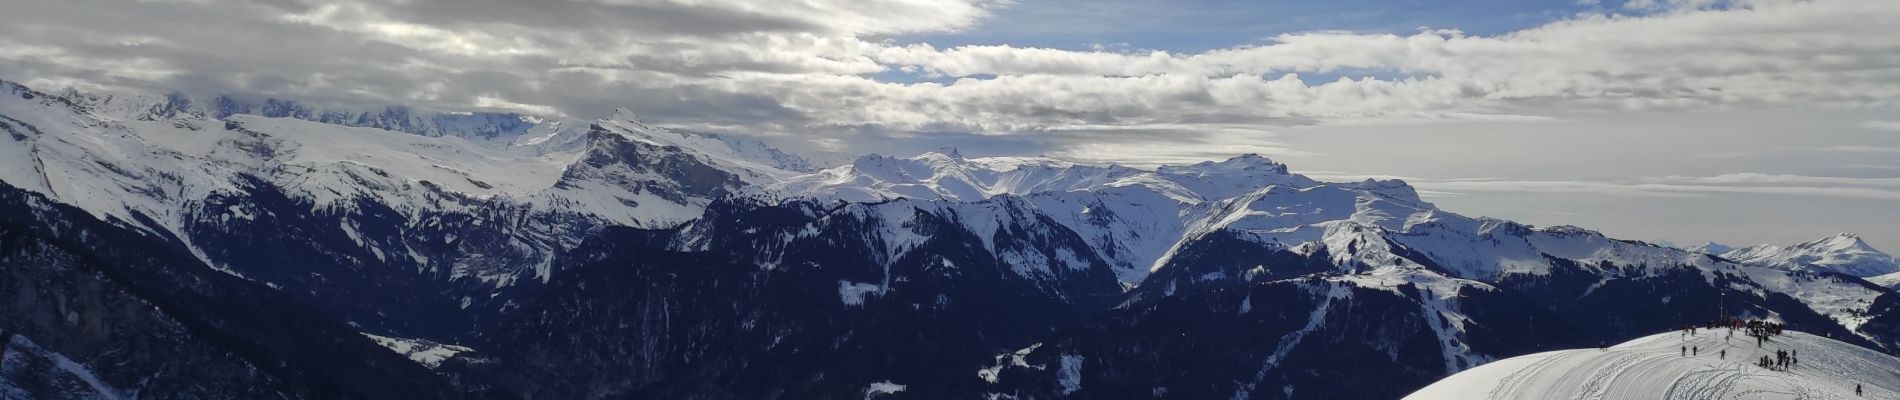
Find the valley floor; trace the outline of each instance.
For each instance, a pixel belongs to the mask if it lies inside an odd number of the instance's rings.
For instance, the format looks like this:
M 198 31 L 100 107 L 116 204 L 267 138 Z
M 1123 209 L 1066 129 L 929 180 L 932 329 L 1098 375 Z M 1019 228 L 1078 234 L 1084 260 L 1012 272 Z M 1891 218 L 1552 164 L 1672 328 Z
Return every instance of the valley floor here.
M 1900 399 L 1900 359 L 1853 345 L 1800 332 L 1786 332 L 1758 348 L 1755 339 L 1737 330 L 1731 338 L 1727 328 L 1699 329 L 1695 335 L 1674 332 L 1652 335 L 1604 349 L 1563 350 L 1527 355 L 1501 360 L 1454 375 L 1407 396 L 1407 400 L 1537 399 Z M 1788 350 L 1800 355 L 1799 364 L 1784 372 L 1757 367 L 1756 360 L 1765 355 L 1772 358 L 1777 350 Z M 1682 355 L 1684 345 L 1696 348 L 1696 355 Z M 1863 386 L 1863 395 L 1855 395 L 1856 384 Z

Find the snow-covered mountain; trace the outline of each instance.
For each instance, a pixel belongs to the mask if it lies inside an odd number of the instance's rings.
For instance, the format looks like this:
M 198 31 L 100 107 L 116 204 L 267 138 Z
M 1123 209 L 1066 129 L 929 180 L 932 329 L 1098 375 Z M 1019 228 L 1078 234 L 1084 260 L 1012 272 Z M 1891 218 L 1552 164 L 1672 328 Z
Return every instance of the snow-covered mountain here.
M 1734 249 L 1719 254 L 1723 257 L 1741 263 L 1793 270 L 1834 272 L 1863 277 L 1870 277 L 1900 272 L 1900 263 L 1892 256 L 1874 249 L 1854 234 L 1842 233 L 1820 239 L 1784 247 L 1769 245 L 1759 245 Z
M 474 112 L 430 112 L 402 106 L 362 109 L 343 107 L 315 107 L 291 100 L 224 95 L 198 98 L 179 93 L 171 94 L 86 92 L 69 88 L 51 93 L 80 105 L 98 114 L 121 120 L 170 120 L 188 117 L 222 119 L 235 115 L 253 115 L 274 118 L 290 118 L 334 125 L 375 128 L 427 136 L 454 136 L 477 142 L 507 144 L 534 133 L 548 122 L 542 117 L 512 113 Z
M 17 186 L 48 194 L 97 213 L 127 219 L 138 212 L 169 226 L 178 221 L 177 203 L 193 201 L 215 192 L 236 190 L 240 174 L 260 178 L 321 209 L 359 199 L 370 199 L 408 215 L 448 206 L 455 197 L 566 206 L 573 212 L 636 226 L 664 225 L 694 218 L 707 201 L 741 185 L 771 184 L 794 174 L 779 166 L 802 167 L 803 160 L 747 140 L 724 140 L 712 135 L 685 133 L 647 126 L 625 111 L 586 126 L 559 121 L 546 123 L 521 115 L 508 132 L 538 134 L 505 146 L 466 140 L 460 125 L 441 123 L 389 126 L 314 118 L 310 113 L 272 110 L 304 110 L 292 104 L 255 109 L 221 96 L 215 108 L 204 109 L 177 95 L 152 98 L 133 96 L 51 95 L 6 82 L 10 95 L 2 105 L 13 140 L 9 144 L 5 180 Z M 722 187 L 652 187 L 616 194 L 580 193 L 566 188 L 595 184 L 615 186 L 672 185 L 687 170 L 655 171 L 651 168 L 699 168 L 733 174 L 736 179 Z M 674 165 L 613 166 L 623 158 L 681 157 Z M 454 122 L 480 114 L 450 113 L 412 117 Z M 390 129 L 418 135 L 389 134 Z
M 1298 176 L 1257 155 L 1201 164 L 1196 173 L 1082 165 L 1041 158 L 966 158 L 947 148 L 907 159 L 877 157 L 765 187 L 734 199 L 738 210 L 753 202 L 792 210 L 707 217 L 664 239 L 669 249 L 733 259 L 694 262 L 768 271 L 767 275 L 839 274 L 835 293 L 809 289 L 790 302 L 842 306 L 841 316 L 810 317 L 864 330 L 856 308 L 892 313 L 929 304 L 967 304 L 962 296 L 929 297 L 971 270 L 1060 299 L 1103 294 L 1099 269 L 1110 268 L 1125 291 L 1108 310 L 1048 299 L 1017 301 L 1025 309 L 1067 308 L 1071 314 L 1110 313 L 1080 322 L 1087 328 L 1059 331 L 977 370 L 980 389 L 916 378 L 959 373 L 952 369 L 870 376 L 838 371 L 817 378 L 854 388 L 888 382 L 930 392 L 978 390 L 974 395 L 1120 393 L 1168 390 L 1186 397 L 1261 395 L 1288 386 L 1323 394 L 1355 389 L 1366 398 L 1402 394 L 1391 390 L 1552 344 L 1586 342 L 1671 326 L 1721 307 L 1752 315 L 1780 315 L 1844 337 L 1866 322 L 1868 305 L 1890 292 L 1838 277 L 1799 276 L 1784 270 L 1735 264 L 1701 254 L 1640 242 L 1615 240 L 1577 226 L 1537 227 L 1440 211 L 1400 181 L 1320 182 Z M 1383 389 L 1357 389 L 1296 371 L 1354 371 L 1377 359 L 1401 359 L 1412 374 Z M 575 314 L 517 329 L 528 332 L 591 326 L 615 330 L 652 321 Z M 1231 366 L 1175 365 L 1193 377 L 1155 376 L 1153 381 L 1109 378 L 1153 374 L 1157 354 L 1232 361 Z M 1231 333 L 1235 337 L 1315 337 L 1314 341 L 1185 343 L 1129 352 L 1127 345 Z M 716 347 L 769 351 L 780 338 L 809 336 L 811 327 L 789 325 L 738 329 L 773 340 L 754 344 L 723 342 Z M 646 309 L 662 304 L 603 293 L 617 308 Z M 788 289 L 778 278 L 733 290 L 743 294 Z M 851 336 L 852 346 L 903 348 L 883 337 Z M 609 343 L 550 343 L 577 357 Z M 926 308 L 925 321 L 958 313 L 952 308 Z M 992 337 L 1001 333 L 975 328 L 958 336 Z M 565 300 L 541 312 L 559 314 L 576 303 Z M 1221 172 L 1265 173 L 1221 181 Z M 588 256 L 582 259 L 638 263 L 631 258 Z M 1325 357 L 1348 348 L 1365 358 Z M 565 376 L 584 377 L 580 371 L 551 366 Z M 1256 331 L 1228 332 L 1244 326 L 1274 326 Z M 705 278 L 726 283 L 743 278 Z
M 1731 339 L 1725 329 L 1703 329 L 1693 335 L 1671 332 L 1642 337 L 1612 347 L 1550 351 L 1505 359 L 1447 377 L 1404 398 L 1408 400 L 1521 399 L 1579 398 L 1752 399 L 1879 399 L 1900 398 L 1900 358 L 1801 331 L 1772 337 L 1766 346 L 1757 347 L 1752 337 L 1737 335 Z M 1756 366 L 1755 361 L 1785 349 L 1798 357 L 1800 362 L 1787 371 L 1776 371 Z M 1695 355 L 1683 355 L 1684 347 L 1695 347 Z
M 590 123 L 549 122 L 526 127 L 517 142 L 471 140 L 460 135 L 432 135 L 290 117 L 200 111 L 188 107 L 158 108 L 118 97 L 49 94 L 9 82 L 0 82 L 6 91 L 0 103 L 0 182 L 84 209 L 98 218 L 121 221 L 173 238 L 212 267 L 294 293 L 378 334 L 402 337 L 428 336 L 411 328 L 444 333 L 441 318 L 468 320 L 460 310 L 505 307 L 500 288 L 551 277 L 554 257 L 605 226 L 663 228 L 696 219 L 710 202 L 744 187 L 772 183 L 795 174 L 775 166 L 799 161 L 793 155 L 728 144 L 749 143 L 647 126 L 626 113 Z
M 1194 203 L 1227 198 L 1270 185 L 1305 187 L 1318 183 L 1303 176 L 1289 173 L 1286 166 L 1257 155 L 1243 155 L 1224 161 L 1182 166 L 1162 166 L 1152 171 L 1114 165 L 1102 166 L 1088 165 L 1041 157 L 1000 157 L 966 158 L 954 148 L 947 147 L 907 159 L 870 154 L 859 158 L 850 165 L 828 169 L 761 188 L 766 196 L 856 202 L 866 202 L 897 198 L 962 201 L 977 201 L 1001 195 L 1025 195 L 1038 193 L 1107 190 L 1126 187 L 1136 187 L 1183 203 Z
M 1751 290 L 1785 293 L 1851 326 L 1861 318 L 1854 314 L 1883 292 L 1835 279 L 1780 279 L 1776 272 L 1731 264 L 1696 253 L 1640 242 L 1616 240 L 1586 229 L 1566 226 L 1537 228 L 1502 220 L 1469 217 L 1441 210 L 1421 199 L 1410 185 L 1396 180 L 1343 183 L 1321 182 L 1290 172 L 1286 166 L 1253 154 L 1187 166 L 1165 166 L 1149 171 L 1117 166 L 1089 166 L 1042 158 L 965 158 L 950 148 L 905 159 L 866 155 L 850 165 L 792 179 L 761 189 L 771 198 L 828 201 L 878 201 L 901 198 L 949 201 L 951 210 L 998 197 L 1014 198 L 1081 237 L 1102 259 L 1110 261 L 1124 285 L 1166 289 L 1212 280 L 1241 279 L 1253 273 L 1246 269 L 1214 270 L 1204 254 L 1230 252 L 1238 244 L 1324 259 L 1349 273 L 1387 266 L 1428 265 L 1451 277 L 1493 282 L 1549 276 L 1556 269 L 1575 264 L 1597 276 L 1645 277 L 1691 268 L 1713 277 L 1720 271 L 1736 271 L 1748 279 Z M 1173 262 L 1186 248 L 1215 236 L 1238 243 L 1188 250 L 1191 262 Z M 989 226 L 970 226 L 970 231 L 985 239 L 1002 233 Z M 1172 273 L 1151 277 L 1174 263 L 1197 274 Z M 1131 297 L 1154 296 L 1137 290 Z
M 449 124 L 466 118 L 493 119 L 502 117 L 455 113 L 403 117 L 439 121 L 420 125 L 365 124 L 313 117 L 296 106 L 252 108 L 221 96 L 210 110 L 179 96 L 93 96 L 74 92 L 54 96 L 12 83 L 4 83 L 10 94 L 0 109 L 9 119 L 5 181 L 64 200 L 101 214 L 124 218 L 139 212 L 168 225 L 178 218 L 175 204 L 234 189 L 238 174 L 259 177 L 320 208 L 368 197 L 406 214 L 441 206 L 445 196 L 570 205 L 576 212 L 635 226 L 676 223 L 695 217 L 707 201 L 739 186 L 772 183 L 793 175 L 779 166 L 804 167 L 807 162 L 747 140 L 722 140 L 716 136 L 677 132 L 645 125 L 625 110 L 590 125 L 542 121 L 521 115 L 507 132 L 539 134 L 501 147 L 466 139 L 464 127 L 483 124 Z M 679 156 L 685 164 L 670 168 L 702 168 L 735 174 L 737 180 L 725 187 L 663 188 L 609 195 L 561 190 L 565 186 L 594 185 L 584 179 L 618 179 L 607 184 L 624 187 L 640 183 L 669 185 L 687 171 L 651 171 L 652 165 L 611 172 L 576 170 L 613 167 L 614 157 L 652 157 Z M 631 154 L 642 150 L 664 154 Z M 393 135 L 390 130 L 418 135 Z
M 1828 240 L 1781 249 L 1680 248 L 1616 239 L 1574 226 L 1540 227 L 1440 210 L 1404 181 L 1323 182 L 1259 155 L 1150 169 L 1083 164 L 1042 157 L 967 157 L 950 147 L 907 158 L 870 155 L 830 169 L 749 138 L 671 130 L 644 123 L 626 109 L 594 122 L 471 114 L 383 113 L 345 118 L 291 102 L 46 92 L 0 82 L 0 194 L 14 200 L 0 227 L 7 273 L 88 276 L 85 263 L 43 263 L 37 259 L 94 257 L 95 236 L 73 234 L 63 220 L 173 257 L 151 268 L 214 272 L 178 279 L 219 299 L 260 290 L 306 310 L 319 332 L 348 331 L 334 349 L 379 349 L 379 359 L 332 358 L 287 347 L 231 354 L 233 337 L 279 345 L 308 337 L 257 337 L 274 315 L 244 303 L 198 307 L 138 286 L 113 295 L 161 306 L 117 321 L 175 318 L 215 325 L 162 337 L 180 343 L 206 343 L 188 353 L 226 364 L 215 372 L 231 376 L 261 364 L 269 376 L 338 366 L 402 364 L 394 378 L 440 377 L 420 389 L 508 398 L 825 398 L 938 394 L 948 397 L 1049 398 L 1143 393 L 1184 398 L 1392 398 L 1454 373 L 1524 353 L 1625 339 L 1722 313 L 1771 318 L 1872 349 L 1900 350 L 1900 294 L 1856 277 L 1815 271 L 1878 272 L 1877 253 L 1857 240 Z M 59 340 L 60 324 L 34 323 L 29 337 L 37 346 L 95 368 L 105 387 L 131 390 L 133 373 L 97 370 L 98 348 L 139 348 L 140 343 Z M 65 315 L 66 306 L 25 302 L 16 315 Z M 1380 377 L 1386 385 L 1356 385 L 1330 376 Z
M 1701 254 L 1720 255 L 1734 249 L 1732 246 L 1714 242 L 1706 242 L 1702 244 L 1683 248 L 1685 250 L 1694 253 Z

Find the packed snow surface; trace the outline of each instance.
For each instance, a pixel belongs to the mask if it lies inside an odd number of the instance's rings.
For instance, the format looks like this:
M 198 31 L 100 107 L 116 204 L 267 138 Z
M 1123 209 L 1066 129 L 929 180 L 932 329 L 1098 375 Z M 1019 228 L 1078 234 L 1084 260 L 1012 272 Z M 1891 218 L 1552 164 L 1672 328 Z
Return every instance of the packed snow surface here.
M 1727 329 L 1701 329 L 1694 335 L 1672 332 L 1645 337 L 1604 349 L 1581 349 L 1546 352 L 1505 359 L 1453 375 L 1405 397 L 1410 400 L 1545 399 L 1900 399 L 1900 359 L 1840 341 L 1793 331 L 1774 337 L 1763 348 L 1739 331 L 1730 339 Z M 1765 354 L 1771 358 L 1778 349 L 1797 353 L 1800 362 L 1785 372 L 1756 367 L 1755 361 Z M 1681 355 L 1684 346 L 1695 346 L 1697 355 Z M 1865 393 L 1856 397 L 1854 385 L 1861 385 Z

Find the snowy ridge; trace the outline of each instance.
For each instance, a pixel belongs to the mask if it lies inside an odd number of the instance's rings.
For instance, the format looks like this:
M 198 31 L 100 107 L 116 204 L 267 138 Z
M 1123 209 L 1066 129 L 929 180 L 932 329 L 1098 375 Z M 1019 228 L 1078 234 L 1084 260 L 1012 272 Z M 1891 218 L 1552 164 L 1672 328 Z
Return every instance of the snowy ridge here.
M 207 111 L 175 96 L 49 94 L 9 82 L 0 82 L 7 92 L 0 102 L 0 181 L 73 205 L 104 219 L 114 219 L 179 238 L 210 265 L 222 268 L 221 263 L 206 256 L 185 228 L 194 225 L 220 225 L 251 220 L 261 211 L 244 205 L 207 210 L 202 206 L 216 198 L 242 198 L 258 191 L 280 191 L 319 215 L 353 215 L 387 207 L 405 220 L 394 229 L 437 229 L 445 214 L 501 219 L 503 232 L 517 237 L 501 251 L 538 254 L 541 260 L 515 266 L 433 259 L 401 243 L 374 243 L 359 233 L 366 229 L 387 231 L 393 227 L 342 226 L 351 239 L 381 262 L 406 257 L 428 269 L 452 269 L 454 277 L 478 277 L 492 285 L 506 286 L 524 270 L 546 279 L 549 258 L 559 247 L 577 244 L 591 226 L 668 227 L 699 217 L 708 202 L 744 186 L 773 182 L 794 174 L 753 158 L 762 154 L 777 157 L 767 161 L 797 164 L 799 158 L 752 143 L 745 153 L 712 136 L 676 133 L 624 118 L 588 124 L 544 120 L 523 128 L 518 145 L 456 135 L 411 134 L 385 126 L 353 126 L 294 115 L 284 117 Z M 459 113 L 439 120 L 473 117 Z
M 1744 280 L 1729 283 L 1732 288 L 1764 296 L 1774 292 L 1787 295 L 1852 331 L 1868 320 L 1865 309 L 1885 292 L 1853 280 L 1730 263 L 1710 256 L 1645 243 L 1611 239 L 1596 232 L 1568 226 L 1559 226 L 1539 229 L 1505 221 L 1469 218 L 1436 210 L 1408 220 L 1408 224 L 1396 233 L 1382 229 L 1383 237 L 1429 259 L 1425 260 L 1444 268 L 1454 277 L 1490 282 L 1512 275 L 1548 275 L 1556 266 L 1550 258 L 1568 260 L 1600 279 L 1651 276 L 1682 270 L 1692 271 L 1713 284 L 1722 276 L 1737 276 Z M 1362 251 L 1371 251 L 1373 259 L 1382 259 L 1388 250 L 1376 245 L 1361 245 Z M 1329 251 L 1338 247 L 1329 242 Z M 1336 253 L 1335 260 L 1344 261 Z
M 826 170 L 748 191 L 748 195 L 774 202 L 805 200 L 848 202 L 875 202 L 896 199 L 934 200 L 955 203 L 974 203 L 1000 197 L 1021 197 L 1028 205 L 1083 237 L 1100 258 L 1111 261 L 1124 284 L 1132 286 L 1163 262 L 1170 249 L 1180 244 L 1191 222 L 1201 218 L 1212 202 L 1274 185 L 1308 187 L 1320 184 L 1306 177 L 1288 173 L 1285 166 L 1256 155 L 1244 155 L 1221 162 L 1207 162 L 1186 166 L 1165 166 L 1151 172 L 1117 165 L 1095 166 L 1037 157 L 966 158 L 954 149 L 946 148 L 907 159 L 872 155 L 859 158 L 851 165 Z M 985 227 L 973 227 L 972 232 L 986 233 Z
M 1900 290 L 1900 272 L 1865 278 L 1870 282 L 1893 289 Z
M 12 95 L 0 101 L 0 116 L 5 116 L 12 141 L 0 149 L 8 164 L 0 177 L 11 184 L 44 193 L 102 215 L 129 220 L 134 212 L 156 217 L 176 214 L 171 208 L 221 190 L 235 190 L 239 174 L 261 177 L 308 199 L 320 207 L 332 207 L 357 198 L 371 198 L 405 213 L 453 205 L 441 197 L 510 198 L 544 204 L 577 203 L 581 211 L 635 226 L 690 219 L 716 194 L 624 201 L 559 189 L 559 183 L 603 189 L 626 186 L 631 179 L 655 182 L 679 179 L 665 175 L 617 176 L 618 182 L 579 182 L 564 173 L 600 144 L 597 136 L 560 145 L 496 147 L 452 136 L 438 137 L 392 134 L 380 127 L 356 127 L 292 118 L 276 118 L 240 113 L 212 117 L 201 112 L 158 114 L 150 110 L 168 107 L 147 97 L 122 96 L 56 97 L 7 82 Z M 678 154 L 736 173 L 749 185 L 773 182 L 794 174 L 753 160 L 718 139 L 649 127 L 625 114 L 593 126 L 655 148 L 641 155 Z M 555 122 L 542 133 L 554 137 L 572 129 Z M 755 147 L 788 161 L 796 164 L 796 157 Z M 642 206 L 666 210 L 634 211 Z
M 239 206 L 205 211 L 200 205 L 216 196 L 244 196 L 261 182 L 305 202 L 310 209 L 323 213 L 352 212 L 364 201 L 389 208 L 414 221 L 424 214 L 468 210 L 484 202 L 506 202 L 553 186 L 573 154 L 532 154 L 480 146 L 455 137 L 429 137 L 393 133 L 379 129 L 344 127 L 293 119 L 235 115 L 221 121 L 191 115 L 163 121 L 121 120 L 88 112 L 71 102 L 14 86 L 15 95 L 0 99 L 0 114 L 19 135 L 0 142 L 0 180 L 81 208 L 101 218 L 123 221 L 179 238 L 210 265 L 221 268 L 222 263 L 206 257 L 185 228 L 200 221 L 215 224 L 256 218 L 259 211 Z M 384 258 L 411 251 L 375 247 L 353 234 L 351 238 Z
M 1098 264 L 1085 258 L 1086 250 L 1063 245 L 1063 232 L 1036 222 L 1042 217 L 1030 203 L 1018 198 L 1000 198 L 974 203 L 950 203 L 903 199 L 880 203 L 850 204 L 791 232 L 779 236 L 779 242 L 759 249 L 761 259 L 767 260 L 766 268 L 777 266 L 778 249 L 793 247 L 800 241 L 819 240 L 815 235 L 824 229 L 820 225 L 843 224 L 859 227 L 853 240 L 862 241 L 854 247 L 871 249 L 872 262 L 888 268 L 891 263 L 918 248 L 932 238 L 930 228 L 937 223 L 947 223 L 978 238 L 984 251 L 994 256 L 1018 276 L 1039 282 L 1048 282 L 1062 271 L 1092 268 Z M 889 288 L 889 282 L 869 284 L 840 282 L 840 292 L 848 305 L 862 300 L 864 293 L 881 293 Z M 1010 240 L 999 240 L 1006 234 Z
M 1800 332 L 1774 336 L 1764 348 L 1755 346 L 1752 338 L 1739 334 L 1730 339 L 1726 329 L 1702 329 L 1692 336 L 1671 332 L 1640 338 L 1603 350 L 1587 349 L 1552 351 L 1499 360 L 1446 378 L 1405 397 L 1410 400 L 1459 399 L 1645 398 L 1680 399 L 1883 399 L 1900 398 L 1900 359 L 1858 346 Z M 1754 360 L 1779 350 L 1793 351 L 1800 362 L 1788 371 L 1773 371 L 1755 366 Z M 1697 355 L 1683 356 L 1682 347 L 1696 346 Z M 1865 394 L 1856 396 L 1855 386 L 1860 385 Z
M 1467 217 L 1435 208 L 1401 180 L 1321 183 L 1287 171 L 1285 166 L 1255 155 L 1185 166 L 1163 166 L 1151 172 L 1119 166 L 1090 166 L 1049 159 L 1013 157 L 966 158 L 949 148 L 909 158 L 865 156 L 852 165 L 794 178 L 750 193 L 772 200 L 813 199 L 824 201 L 869 202 L 898 198 L 970 203 L 1000 197 L 1016 197 L 1084 238 L 1102 259 L 1110 261 L 1125 284 L 1132 286 L 1169 261 L 1183 244 L 1217 231 L 1237 232 L 1262 244 L 1291 248 L 1324 243 L 1343 267 L 1362 257 L 1397 257 L 1371 254 L 1347 254 L 1349 249 L 1375 250 L 1389 240 L 1425 254 L 1431 260 L 1413 260 L 1441 265 L 1458 277 L 1488 280 L 1511 274 L 1545 274 L 1552 267 L 1547 257 L 1655 270 L 1692 266 L 1717 269 L 1715 260 L 1674 249 L 1611 239 L 1591 231 L 1569 227 L 1535 228 L 1505 221 Z M 1372 236 L 1327 244 L 1328 231 L 1362 229 Z M 972 227 L 972 232 L 984 232 L 985 227 Z
M 608 118 L 595 122 L 594 128 L 620 134 L 631 139 L 652 145 L 676 147 L 699 157 L 710 164 L 739 174 L 749 183 L 757 185 L 775 183 L 801 173 L 795 169 L 810 169 L 809 162 L 797 157 L 766 146 L 756 140 L 677 131 L 644 124 L 632 110 L 619 108 Z
M 1700 254 L 1720 255 L 1735 249 L 1732 247 L 1724 244 L 1713 242 L 1706 242 L 1699 245 L 1688 247 L 1683 249 L 1690 252 Z
M 866 202 L 902 198 L 977 201 L 1001 195 L 1025 195 L 1035 193 L 1100 190 L 1119 187 L 1138 186 L 1185 203 L 1193 203 L 1230 197 L 1269 185 L 1309 186 L 1317 183 L 1303 176 L 1288 173 L 1285 166 L 1257 155 L 1243 155 L 1220 162 L 1208 162 L 1187 166 L 1165 166 L 1149 171 L 1116 165 L 1096 166 L 1038 157 L 1002 157 L 966 158 L 953 148 L 945 148 L 908 158 L 897 158 L 872 154 L 858 158 L 850 165 L 824 170 L 763 188 L 760 195 L 776 199 L 814 199 L 828 201 Z
M 1384 240 L 1371 237 L 1375 231 L 1403 230 L 1410 221 L 1426 218 L 1438 211 L 1407 191 L 1393 191 L 1387 182 L 1368 181 L 1359 183 L 1319 184 L 1307 187 L 1269 186 L 1234 198 L 1213 202 L 1207 208 L 1208 212 L 1196 219 L 1187 228 L 1184 242 L 1221 230 L 1239 233 L 1261 243 L 1295 248 L 1307 243 L 1326 244 L 1337 264 L 1346 265 L 1378 266 L 1404 261 L 1391 257 L 1389 253 L 1375 254 L 1370 252 L 1385 245 Z M 1166 255 L 1155 260 L 1154 269 L 1165 265 L 1170 256 Z M 1370 245 L 1363 254 L 1347 250 L 1360 245 Z
M 961 201 L 978 201 L 999 195 L 1074 190 L 1105 186 L 1127 176 L 1138 174 L 1137 170 L 1114 166 L 1106 167 L 1085 166 L 1047 158 L 1005 157 L 966 159 L 952 150 L 940 150 L 909 158 L 899 158 L 871 155 L 860 157 L 850 165 L 825 170 L 762 188 L 763 196 L 780 199 L 807 198 L 821 200 L 855 202 L 873 202 L 901 198 Z
M 507 145 L 535 131 L 547 121 L 546 117 L 516 113 L 482 112 L 434 112 L 399 106 L 371 108 L 320 107 L 289 100 L 218 95 L 207 98 L 197 98 L 178 93 L 171 94 L 87 92 L 67 88 L 56 93 L 100 115 L 122 120 L 164 121 L 183 118 L 222 119 L 235 115 L 252 115 L 273 118 L 289 118 L 342 126 L 375 128 L 427 136 L 453 136 L 484 144 Z
M 1513 275 L 1548 275 L 1559 261 L 1582 267 L 1603 278 L 1657 275 L 1690 268 L 1713 282 L 1719 272 L 1742 267 L 1704 254 L 1645 243 L 1612 239 L 1592 230 L 1569 226 L 1539 228 L 1502 220 L 1469 217 L 1441 210 L 1422 200 L 1411 186 L 1397 180 L 1332 183 L 1314 181 L 1288 172 L 1284 165 L 1252 155 L 1188 166 L 1165 166 L 1150 172 L 1117 166 L 1099 167 L 1039 158 L 965 158 L 950 148 L 904 159 L 868 155 L 851 165 L 791 179 L 765 189 L 772 196 L 840 201 L 878 201 L 895 198 L 937 200 L 935 207 L 959 209 L 989 207 L 984 199 L 1011 199 L 1079 234 L 1101 259 L 1109 261 L 1126 287 L 1133 287 L 1170 262 L 1184 245 L 1215 232 L 1230 232 L 1267 247 L 1288 249 L 1304 255 L 1321 248 L 1342 273 L 1362 272 L 1386 266 L 1437 266 L 1451 277 L 1490 282 Z M 1785 293 L 1852 329 L 1867 319 L 1860 311 L 1882 293 L 1851 282 L 1794 275 L 1751 268 L 1741 275 L 1749 279 L 1748 291 Z M 994 234 L 996 223 L 970 224 L 966 229 L 986 238 Z
M 1322 184 L 1304 188 L 1272 186 L 1235 198 L 1213 202 L 1187 228 L 1179 244 L 1216 231 L 1233 232 L 1270 248 L 1284 248 L 1303 255 L 1322 248 L 1339 273 L 1360 274 L 1386 267 L 1418 268 L 1429 265 L 1441 268 L 1448 277 L 1493 283 L 1513 275 L 1547 276 L 1561 262 L 1583 268 L 1599 279 L 1661 275 L 1683 270 L 1692 271 L 1713 284 L 1719 277 L 1734 273 L 1745 280 L 1731 283 L 1735 288 L 1764 296 L 1770 293 L 1786 294 L 1853 331 L 1870 317 L 1863 312 L 1885 292 L 1851 280 L 1730 263 L 1714 257 L 1641 242 L 1617 240 L 1589 230 L 1571 226 L 1537 228 L 1502 220 L 1469 217 L 1436 209 L 1396 181 L 1370 181 L 1345 184 Z M 1155 260 L 1155 268 L 1164 267 L 1180 244 Z
M 1892 256 L 1874 249 L 1854 234 L 1843 233 L 1820 239 L 1784 247 L 1769 245 L 1760 245 L 1730 250 L 1721 254 L 1722 257 L 1742 263 L 1791 270 L 1816 271 L 1828 271 L 1863 277 L 1869 277 L 1900 272 L 1900 263 Z

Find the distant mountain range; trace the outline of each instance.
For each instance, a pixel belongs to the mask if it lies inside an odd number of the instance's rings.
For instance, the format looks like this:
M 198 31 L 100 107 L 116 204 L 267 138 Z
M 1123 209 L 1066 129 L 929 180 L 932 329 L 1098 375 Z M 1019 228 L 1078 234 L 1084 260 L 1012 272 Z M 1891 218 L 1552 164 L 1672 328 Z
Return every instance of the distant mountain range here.
M 1900 272 L 1900 265 L 1894 257 L 1874 249 L 1857 236 L 1849 233 L 1842 233 L 1829 237 L 1784 247 L 1765 244 L 1738 248 L 1712 243 L 1688 249 L 1694 251 L 1717 255 L 1742 263 L 1792 270 L 1842 273 L 1862 277 L 1872 277 Z
M 0 341 L 7 344 L 0 392 L 35 398 L 203 397 L 616 399 L 621 398 L 1394 398 L 1487 362 L 1539 351 L 1615 343 L 1723 315 L 1770 318 L 1876 352 L 1900 352 L 1900 305 L 1894 260 L 1848 234 L 1788 247 L 1680 248 L 1616 239 L 1577 226 L 1538 227 L 1440 210 L 1403 181 L 1321 182 L 1259 155 L 1148 169 L 1030 157 L 967 158 L 951 147 L 911 157 L 870 155 L 831 167 L 747 138 L 670 130 L 643 123 L 626 110 L 596 121 L 555 121 L 511 114 L 320 110 L 286 101 L 48 92 L 0 81 L 0 300 Z

